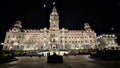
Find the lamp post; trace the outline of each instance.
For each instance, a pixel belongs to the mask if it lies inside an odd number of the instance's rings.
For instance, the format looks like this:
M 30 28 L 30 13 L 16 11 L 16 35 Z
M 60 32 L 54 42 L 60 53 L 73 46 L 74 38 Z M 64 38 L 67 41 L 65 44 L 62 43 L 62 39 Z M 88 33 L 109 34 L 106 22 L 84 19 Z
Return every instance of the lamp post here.
M 4 45 L 3 41 L 1 44 L 2 45 Z
M 38 44 L 39 43 L 35 43 L 35 49 L 37 52 L 38 46 L 37 48 Z
M 0 45 L 0 50 L 2 50 L 4 44 L 3 41 Z
M 53 48 L 51 46 L 51 42 L 49 40 L 48 45 L 48 49 L 49 49 Z

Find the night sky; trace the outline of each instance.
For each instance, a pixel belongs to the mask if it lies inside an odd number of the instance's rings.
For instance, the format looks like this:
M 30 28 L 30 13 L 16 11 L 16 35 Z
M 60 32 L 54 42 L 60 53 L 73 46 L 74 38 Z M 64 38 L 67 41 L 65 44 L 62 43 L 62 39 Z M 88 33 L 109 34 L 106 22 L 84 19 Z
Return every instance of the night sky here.
M 49 28 L 49 14 L 50 14 L 53 7 L 53 2 L 55 1 L 56 3 L 55 5 L 59 14 L 60 18 L 60 28 L 65 27 L 63 28 L 70 29 L 75 29 L 75 30 L 79 29 L 83 29 L 83 24 L 86 22 L 88 22 L 91 26 L 94 31 L 98 33 L 96 34 L 108 33 L 115 32 L 113 33 L 118 33 L 120 32 L 119 28 L 120 30 L 119 22 L 120 24 L 120 1 L 118 0 L 81 0 L 83 1 L 79 0 L 35 0 L 30 1 L 24 0 L 25 1 L 19 0 L 2 0 L 4 1 L 0 1 L 0 41 L 4 41 L 4 39 L 6 31 L 14 25 L 16 20 L 18 20 L 22 21 L 23 28 L 26 29 L 38 29 L 46 27 Z M 45 5 L 46 5 L 46 7 L 42 6 Z M 113 30 L 110 29 L 112 28 Z

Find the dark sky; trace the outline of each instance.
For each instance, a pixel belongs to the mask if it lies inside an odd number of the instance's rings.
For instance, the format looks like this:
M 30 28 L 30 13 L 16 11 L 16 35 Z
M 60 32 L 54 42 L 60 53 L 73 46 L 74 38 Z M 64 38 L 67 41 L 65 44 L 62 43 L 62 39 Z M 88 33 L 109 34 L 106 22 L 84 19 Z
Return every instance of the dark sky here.
M 56 5 L 58 12 L 60 16 L 60 28 L 65 27 L 63 28 L 72 29 L 83 29 L 83 24 L 86 22 L 88 22 L 91 26 L 94 31 L 98 34 L 114 32 L 118 33 L 120 32 L 119 28 L 120 30 L 119 22 L 120 24 L 120 1 L 118 0 L 81 0 L 58 0 L 34 0 L 30 1 L 24 0 L 25 1 L 19 0 L 1 0 L 0 3 L 0 35 L 1 41 L 3 41 L 5 34 L 6 31 L 13 26 L 16 20 L 21 20 L 22 22 L 23 28 L 28 29 L 26 28 L 34 29 L 32 28 L 36 29 L 46 27 L 48 28 L 49 26 L 49 15 L 53 7 L 52 2 L 55 1 L 56 2 L 55 6 Z M 114 31 L 111 31 L 112 26 L 114 29 Z M 46 7 L 43 7 L 44 4 L 46 4 Z

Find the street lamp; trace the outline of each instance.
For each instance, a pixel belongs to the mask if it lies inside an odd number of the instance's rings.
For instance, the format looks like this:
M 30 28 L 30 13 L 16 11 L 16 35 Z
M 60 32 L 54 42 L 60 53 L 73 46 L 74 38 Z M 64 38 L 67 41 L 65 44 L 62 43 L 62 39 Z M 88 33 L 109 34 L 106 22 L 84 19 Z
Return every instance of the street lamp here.
M 0 46 L 0 50 L 2 50 L 4 43 L 2 42 Z
M 3 41 L 1 44 L 2 45 L 4 45 Z

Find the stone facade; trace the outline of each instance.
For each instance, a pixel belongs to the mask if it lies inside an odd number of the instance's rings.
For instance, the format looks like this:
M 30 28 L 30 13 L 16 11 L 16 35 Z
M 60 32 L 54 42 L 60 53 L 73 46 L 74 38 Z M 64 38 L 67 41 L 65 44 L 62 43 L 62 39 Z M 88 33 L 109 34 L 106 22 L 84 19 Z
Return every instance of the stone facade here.
M 99 47 L 114 47 L 118 46 L 117 40 L 117 36 L 116 38 L 115 34 L 103 34 L 99 36 L 98 37 L 98 43 Z
M 9 29 L 6 33 L 6 37 L 5 38 L 3 50 L 57 50 L 61 49 L 70 50 L 89 49 L 93 48 L 93 49 L 97 47 L 97 39 L 96 34 L 91 28 L 89 24 L 87 23 L 84 24 L 84 30 L 70 30 L 62 28 L 61 30 L 59 27 L 59 13 L 58 15 L 57 11 L 55 7 L 52 9 L 52 13 L 50 15 L 50 21 L 49 19 L 50 25 L 49 29 L 46 28 L 42 29 L 23 29 L 21 23 L 21 21 L 16 21 L 16 22 L 13 28 Z

